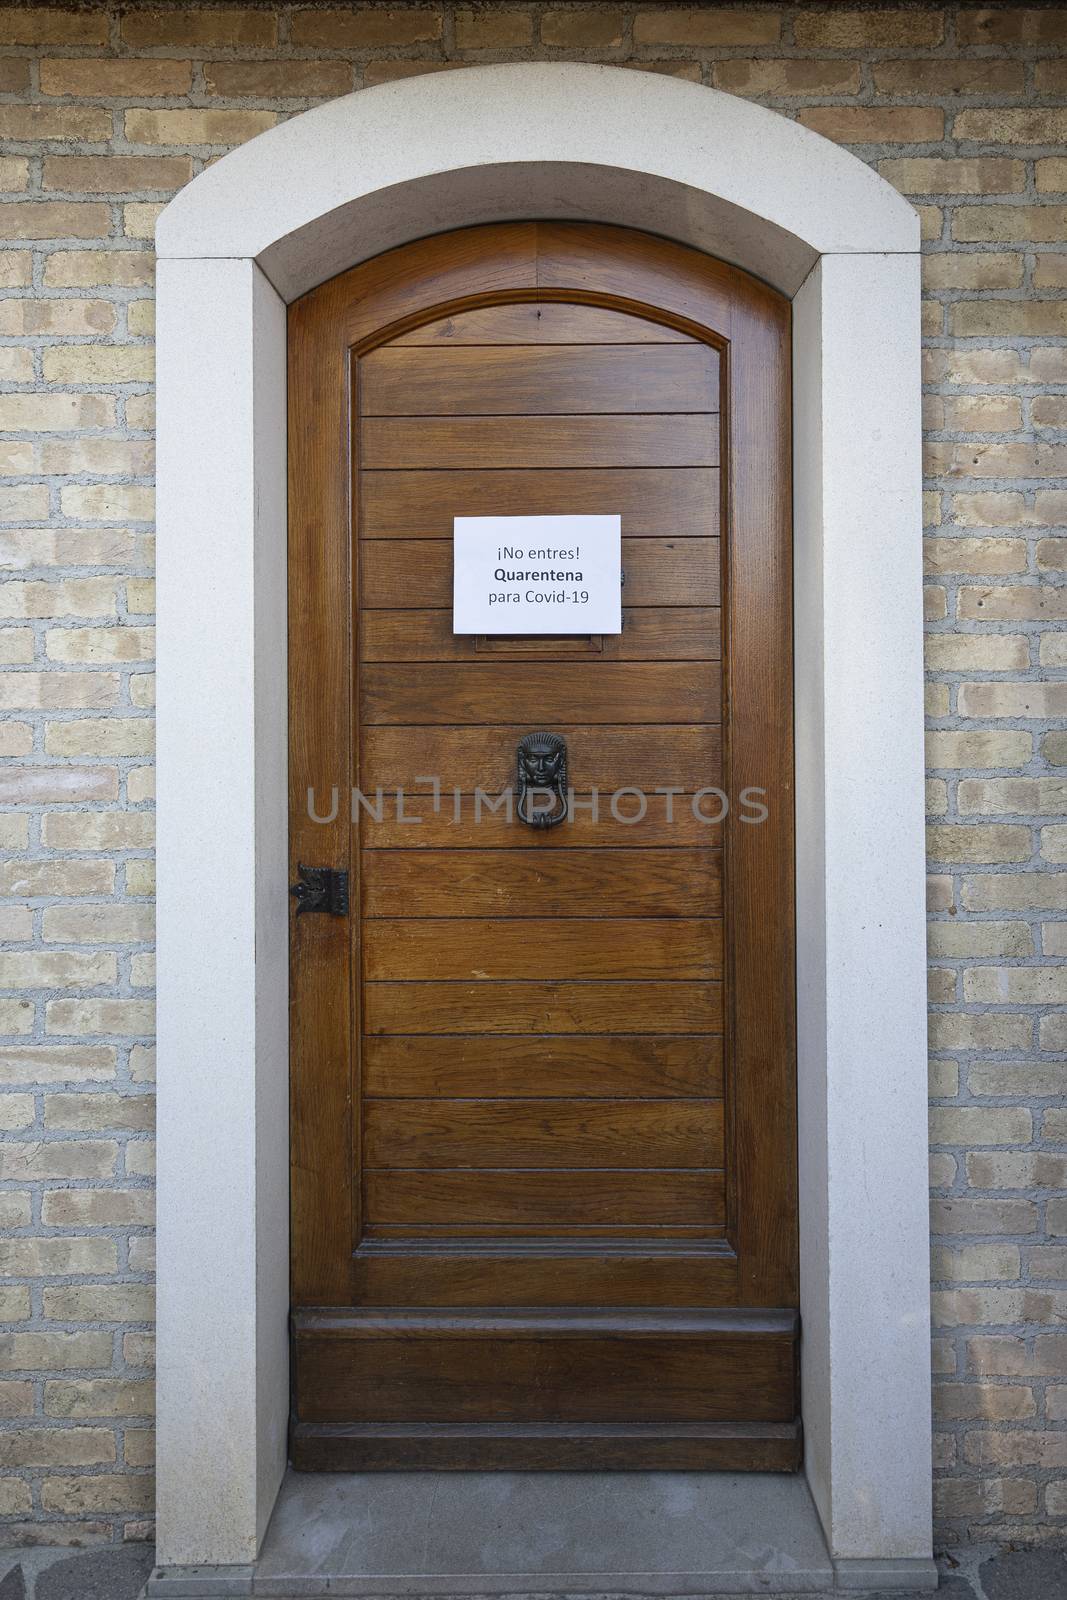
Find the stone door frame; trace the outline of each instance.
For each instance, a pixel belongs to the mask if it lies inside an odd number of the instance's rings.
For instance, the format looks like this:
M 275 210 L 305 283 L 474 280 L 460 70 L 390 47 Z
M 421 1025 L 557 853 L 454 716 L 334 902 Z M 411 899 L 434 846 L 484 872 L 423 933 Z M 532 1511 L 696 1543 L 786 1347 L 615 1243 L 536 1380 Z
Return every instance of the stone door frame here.
M 286 607 L 286 304 L 327 278 L 396 244 L 476 222 L 546 218 L 616 223 L 662 234 L 735 263 L 792 296 L 794 317 L 795 574 L 799 1124 L 804 1466 L 842 1584 L 928 1577 L 931 1548 L 920 463 L 919 230 L 915 211 L 863 162 L 778 114 L 688 82 L 612 67 L 556 63 L 476 67 L 363 90 L 297 116 L 228 155 L 182 190 L 158 221 L 159 1113 L 158 1512 L 161 1565 L 244 1565 L 255 1559 L 285 1467 L 288 1382 Z

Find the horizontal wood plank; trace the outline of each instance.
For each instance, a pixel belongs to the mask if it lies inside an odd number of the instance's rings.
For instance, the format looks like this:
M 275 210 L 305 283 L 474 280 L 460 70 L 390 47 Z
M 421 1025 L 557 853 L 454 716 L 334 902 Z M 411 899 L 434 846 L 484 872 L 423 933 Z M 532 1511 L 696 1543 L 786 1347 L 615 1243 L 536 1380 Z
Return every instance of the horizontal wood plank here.
M 363 417 L 404 417 L 593 414 L 704 414 L 718 412 L 718 358 L 713 350 L 695 343 L 687 345 L 580 345 L 449 348 L 379 347 L 359 362 L 360 411 Z
M 718 469 L 653 467 L 638 469 L 572 469 L 565 472 L 543 469 L 362 471 L 359 528 L 361 537 L 451 538 L 456 515 L 501 515 L 620 514 L 625 537 L 673 537 L 717 536 L 719 529 L 721 481 Z
M 794 1405 L 792 1340 L 768 1337 L 707 1340 L 631 1338 L 601 1342 L 591 1339 L 541 1341 L 537 1336 L 494 1341 L 491 1369 L 487 1372 L 481 1343 L 456 1339 L 410 1341 L 400 1337 L 362 1341 L 347 1351 L 335 1341 L 307 1342 L 299 1415 L 307 1421 L 457 1422 L 608 1421 L 702 1422 L 789 1419 Z
M 416 981 L 408 982 L 370 982 L 364 984 L 364 1027 L 367 1034 L 448 1033 L 602 1033 L 616 1030 L 639 1033 L 721 1033 L 723 1017 L 722 986 L 719 982 L 628 981 L 606 982 L 448 982 Z
M 369 919 L 362 938 L 364 974 L 368 981 L 423 979 L 458 980 L 557 979 L 704 979 L 722 976 L 722 922 L 710 919 L 599 919 Z
M 721 612 L 716 606 L 656 608 L 624 607 L 622 633 L 598 636 L 593 649 L 581 636 L 493 637 L 479 644 L 475 636 L 453 634 L 451 612 L 440 609 L 407 610 L 367 609 L 360 615 L 359 646 L 363 662 L 474 662 L 535 654 L 538 660 L 573 661 L 580 650 L 582 660 L 616 661 L 663 660 L 718 660 L 721 654 Z
M 360 467 L 364 470 L 427 468 L 469 468 L 546 467 L 558 472 L 574 467 L 713 467 L 719 463 L 719 422 L 715 416 L 676 414 L 664 416 L 579 417 L 575 416 L 424 418 L 363 418 L 359 431 Z
M 498 795 L 516 784 L 516 746 L 530 724 L 485 727 L 369 726 L 363 730 L 358 784 L 370 796 L 377 786 L 414 792 L 428 786 L 417 782 L 421 775 L 436 776 L 444 789 L 472 795 L 479 787 L 486 795 Z M 628 785 L 649 792 L 670 786 L 687 795 L 721 782 L 721 737 L 718 725 L 667 727 L 578 726 L 559 722 L 553 729 L 568 741 L 568 778 L 577 794 L 596 789 L 609 795 Z M 619 801 L 619 810 L 630 810 Z
M 362 1040 L 363 1092 L 370 1096 L 430 1098 L 434 1096 L 488 1098 L 558 1097 L 665 1098 L 674 1096 L 716 1098 L 721 1095 L 723 1082 L 723 1049 L 721 1036 L 648 1036 L 510 1035 L 504 1041 L 486 1035 L 382 1036 Z
M 736 1306 L 738 1302 L 738 1268 L 735 1258 L 710 1256 L 704 1250 L 674 1254 L 607 1253 L 601 1254 L 531 1256 L 527 1251 L 513 1256 L 475 1251 L 466 1256 L 453 1252 L 439 1254 L 355 1255 L 350 1266 L 352 1303 L 369 1307 L 406 1306 L 593 1306 L 628 1308 L 641 1305 L 704 1308 Z
M 592 660 L 574 669 L 532 660 L 521 664 L 485 660 L 457 666 L 443 664 L 429 675 L 421 665 L 365 665 L 361 677 L 361 707 L 364 724 L 443 725 L 525 722 L 536 724 L 566 720 L 577 723 L 636 724 L 709 723 L 721 720 L 721 681 L 718 663 L 608 663 Z
M 404 795 L 399 820 L 394 793 L 365 795 L 365 805 L 358 800 L 360 837 L 365 848 L 526 849 L 551 853 L 562 849 L 606 846 L 616 848 L 701 846 L 721 848 L 723 831 L 721 823 L 705 820 L 718 815 L 722 803 L 708 795 L 694 802 L 695 796 L 646 794 L 643 818 L 638 800 L 628 795 L 615 802 L 617 815 L 612 810 L 612 795 L 575 794 L 573 808 L 564 822 L 551 830 L 529 828 L 513 812 L 510 821 L 502 811 L 490 814 L 481 807 L 475 817 L 475 796 L 445 792 L 436 806 L 431 794 Z
M 390 342 L 392 347 L 531 344 L 636 343 L 695 343 L 687 334 L 652 320 L 596 306 L 556 301 L 530 301 L 479 307 L 422 324 Z
M 622 539 L 623 593 L 628 607 L 718 606 L 721 592 L 720 547 L 718 539 Z M 365 541 L 361 544 L 358 583 L 358 603 L 365 608 L 409 609 L 440 608 L 451 611 L 453 600 L 453 556 L 451 540 L 411 541 L 386 539 Z M 561 563 L 559 571 L 583 571 L 577 563 Z M 505 571 L 526 570 L 519 564 L 505 564 Z
M 367 917 L 516 917 L 709 917 L 722 913 L 722 854 L 709 849 L 625 850 L 601 849 L 551 852 L 366 850 L 362 862 L 363 913 Z M 626 1032 L 627 1026 L 620 1018 L 601 1031 Z M 662 1027 L 654 1032 L 694 1031 L 684 1025 L 680 1028 Z M 548 1024 L 540 1017 L 528 1031 L 539 1031 Z
M 370 1171 L 365 1175 L 365 1215 L 369 1224 L 439 1227 L 444 1225 L 521 1226 L 535 1221 L 542 1231 L 630 1226 L 643 1228 L 715 1226 L 726 1221 L 723 1170 L 685 1171 L 602 1171 L 576 1170 L 552 1172 L 414 1169 L 405 1171 Z
M 452 1101 L 407 1099 L 398 1101 L 367 1100 L 364 1110 L 363 1147 L 365 1168 L 490 1167 L 537 1168 L 600 1167 L 646 1169 L 721 1168 L 723 1153 L 723 1103 L 711 1100 L 617 1101 L 590 1100 Z

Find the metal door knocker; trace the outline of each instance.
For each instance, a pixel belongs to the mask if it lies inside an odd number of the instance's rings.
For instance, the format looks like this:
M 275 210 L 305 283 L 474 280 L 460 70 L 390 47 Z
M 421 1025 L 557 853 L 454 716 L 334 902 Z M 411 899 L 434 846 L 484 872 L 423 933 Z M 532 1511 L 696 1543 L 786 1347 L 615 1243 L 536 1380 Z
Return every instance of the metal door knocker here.
M 547 731 L 536 731 L 524 736 L 517 745 L 517 759 L 518 817 L 524 823 L 537 829 L 547 829 L 565 820 L 568 810 L 567 748 L 563 736 Z M 536 806 L 536 795 L 547 796 L 552 803 L 547 807 Z

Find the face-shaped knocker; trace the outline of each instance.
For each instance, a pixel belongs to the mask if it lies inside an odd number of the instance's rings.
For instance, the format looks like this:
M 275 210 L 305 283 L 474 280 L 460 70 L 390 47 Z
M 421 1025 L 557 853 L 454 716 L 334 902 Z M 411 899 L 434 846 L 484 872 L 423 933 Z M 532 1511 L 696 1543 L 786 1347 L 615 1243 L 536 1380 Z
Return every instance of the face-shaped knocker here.
M 545 731 L 529 733 L 520 740 L 517 749 L 518 816 L 521 821 L 532 827 L 544 829 L 557 825 L 566 818 L 568 810 L 567 752 L 565 741 L 560 735 Z M 549 796 L 551 803 L 547 808 L 534 804 L 534 795 Z

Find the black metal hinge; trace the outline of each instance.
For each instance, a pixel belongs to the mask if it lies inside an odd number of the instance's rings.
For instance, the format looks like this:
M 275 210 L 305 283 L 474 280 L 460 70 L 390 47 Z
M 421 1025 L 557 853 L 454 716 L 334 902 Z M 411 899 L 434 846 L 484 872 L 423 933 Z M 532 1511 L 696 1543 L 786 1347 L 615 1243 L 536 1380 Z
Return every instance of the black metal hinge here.
M 289 892 L 297 901 L 297 915 L 312 912 L 320 912 L 335 916 L 346 916 L 349 910 L 349 884 L 347 871 L 320 867 L 309 867 L 299 863 L 298 868 L 299 881 L 292 885 Z

